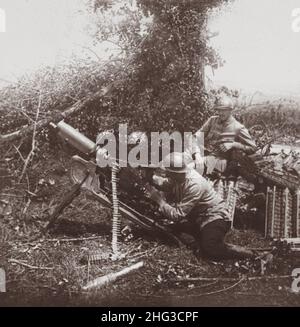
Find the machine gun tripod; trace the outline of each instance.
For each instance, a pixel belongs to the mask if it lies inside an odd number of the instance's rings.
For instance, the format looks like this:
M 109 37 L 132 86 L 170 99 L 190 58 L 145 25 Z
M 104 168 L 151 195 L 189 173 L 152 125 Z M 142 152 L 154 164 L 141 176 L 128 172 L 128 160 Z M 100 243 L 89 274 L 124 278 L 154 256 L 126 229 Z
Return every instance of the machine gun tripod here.
M 80 194 L 82 190 L 87 191 L 89 195 L 105 207 L 112 208 L 113 204 L 110 198 L 107 190 L 101 188 L 96 171 L 97 166 L 93 162 L 84 160 L 84 159 L 78 156 L 72 156 L 71 179 L 74 184 L 71 190 L 56 208 L 50 217 L 49 222 L 45 228 L 46 231 L 53 227 L 61 212 Z M 119 210 L 121 215 L 126 219 L 130 221 L 144 230 L 166 238 L 176 245 L 181 246 L 183 245 L 181 240 L 176 236 L 165 226 L 163 226 L 156 221 L 140 213 L 123 202 L 119 200 Z

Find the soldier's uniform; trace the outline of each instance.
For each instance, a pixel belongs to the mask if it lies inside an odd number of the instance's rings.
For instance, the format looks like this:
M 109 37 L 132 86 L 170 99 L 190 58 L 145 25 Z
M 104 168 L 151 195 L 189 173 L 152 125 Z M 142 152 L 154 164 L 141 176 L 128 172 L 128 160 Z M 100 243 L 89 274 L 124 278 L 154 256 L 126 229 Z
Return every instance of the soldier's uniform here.
M 214 260 L 234 258 L 242 258 L 254 256 L 252 252 L 247 249 L 224 243 L 225 234 L 230 230 L 230 218 L 224 201 L 215 191 L 211 183 L 194 170 L 186 166 L 182 158 L 183 168 L 176 171 L 175 175 L 180 175 L 184 178 L 179 179 L 173 178 L 164 178 L 156 176 L 154 180 L 157 188 L 165 192 L 167 196 L 167 201 L 159 199 L 159 204 L 160 210 L 164 216 L 174 223 L 171 227 L 179 235 L 186 233 L 194 236 L 194 241 L 191 241 L 190 245 L 201 250 L 204 255 Z M 173 153 L 172 155 L 177 161 L 185 155 L 178 153 Z M 167 172 L 173 171 L 174 177 L 174 169 L 170 168 L 166 168 Z
M 239 122 L 231 115 L 225 121 L 221 120 L 219 116 L 212 116 L 195 134 L 192 144 L 192 148 L 191 152 L 194 157 L 197 153 L 205 156 L 203 162 L 204 166 L 197 169 L 201 174 L 205 173 L 209 175 L 215 170 L 222 172 L 226 170 L 228 160 L 230 160 L 232 152 L 236 150 L 242 151 L 247 154 L 253 154 L 256 150 L 256 145 L 245 126 Z M 235 142 L 235 148 L 225 152 L 219 149 L 221 144 L 231 144 Z M 199 144 L 204 144 L 204 150 Z M 218 107 L 220 108 L 227 109 L 227 107 Z M 202 143 L 198 141 L 202 139 Z
M 164 202 L 160 209 L 164 216 L 175 222 L 182 222 L 183 220 L 196 221 L 200 228 L 203 228 L 206 224 L 219 219 L 229 222 L 229 214 L 225 206 L 225 202 L 215 191 L 210 182 L 203 177 L 194 169 L 190 169 L 186 174 L 186 177 L 184 183 L 179 183 L 166 178 L 157 178 L 156 181 L 159 189 L 167 193 L 168 198 L 174 203 L 174 206 Z

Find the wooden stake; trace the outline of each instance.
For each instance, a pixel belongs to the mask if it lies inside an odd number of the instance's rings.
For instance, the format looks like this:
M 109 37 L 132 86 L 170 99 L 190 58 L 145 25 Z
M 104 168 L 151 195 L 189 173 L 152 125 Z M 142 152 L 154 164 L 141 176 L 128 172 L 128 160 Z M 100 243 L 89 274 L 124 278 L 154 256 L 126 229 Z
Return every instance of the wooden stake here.
M 129 274 L 131 272 L 140 268 L 144 265 L 143 261 L 137 263 L 118 272 L 112 273 L 110 273 L 104 276 L 99 277 L 93 280 L 83 287 L 83 290 L 87 290 L 92 288 L 101 287 L 114 281 L 118 278 L 125 275 Z

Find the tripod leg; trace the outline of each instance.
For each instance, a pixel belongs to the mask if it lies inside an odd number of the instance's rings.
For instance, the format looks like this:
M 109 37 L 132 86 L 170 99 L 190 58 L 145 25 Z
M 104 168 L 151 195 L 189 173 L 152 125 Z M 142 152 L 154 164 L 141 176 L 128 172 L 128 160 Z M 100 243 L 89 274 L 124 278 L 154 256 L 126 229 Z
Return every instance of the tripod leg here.
M 75 184 L 70 191 L 63 199 L 61 203 L 57 206 L 56 207 L 54 211 L 50 216 L 49 222 L 45 228 L 44 227 L 43 233 L 44 233 L 48 230 L 53 227 L 53 226 L 64 209 L 72 203 L 72 202 L 80 193 L 81 184 Z

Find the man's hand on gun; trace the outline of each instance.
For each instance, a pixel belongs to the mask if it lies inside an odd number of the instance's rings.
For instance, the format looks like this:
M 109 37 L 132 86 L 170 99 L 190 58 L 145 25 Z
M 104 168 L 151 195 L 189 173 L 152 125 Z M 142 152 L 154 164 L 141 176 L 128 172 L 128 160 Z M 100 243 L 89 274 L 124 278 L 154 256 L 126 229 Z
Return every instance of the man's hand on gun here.
M 225 153 L 230 150 L 233 149 L 239 148 L 238 147 L 239 143 L 237 142 L 225 142 L 221 140 L 217 145 L 219 150 L 223 153 Z
M 148 183 L 145 187 L 146 191 L 145 193 L 148 198 L 157 203 L 159 207 L 159 211 L 161 211 L 161 207 L 165 202 L 165 200 L 159 191 L 154 187 L 149 184 Z M 175 222 L 167 218 L 163 218 L 165 219 L 160 219 L 160 223 L 161 223 L 164 225 L 169 225 L 174 223 Z
M 220 144 L 219 145 L 219 150 L 223 153 L 225 153 L 233 148 L 233 143 L 222 143 Z
M 146 191 L 145 192 L 146 196 L 159 205 L 161 205 L 164 201 L 163 197 L 162 196 L 158 190 L 156 188 L 149 184 L 148 183 L 145 187 Z

